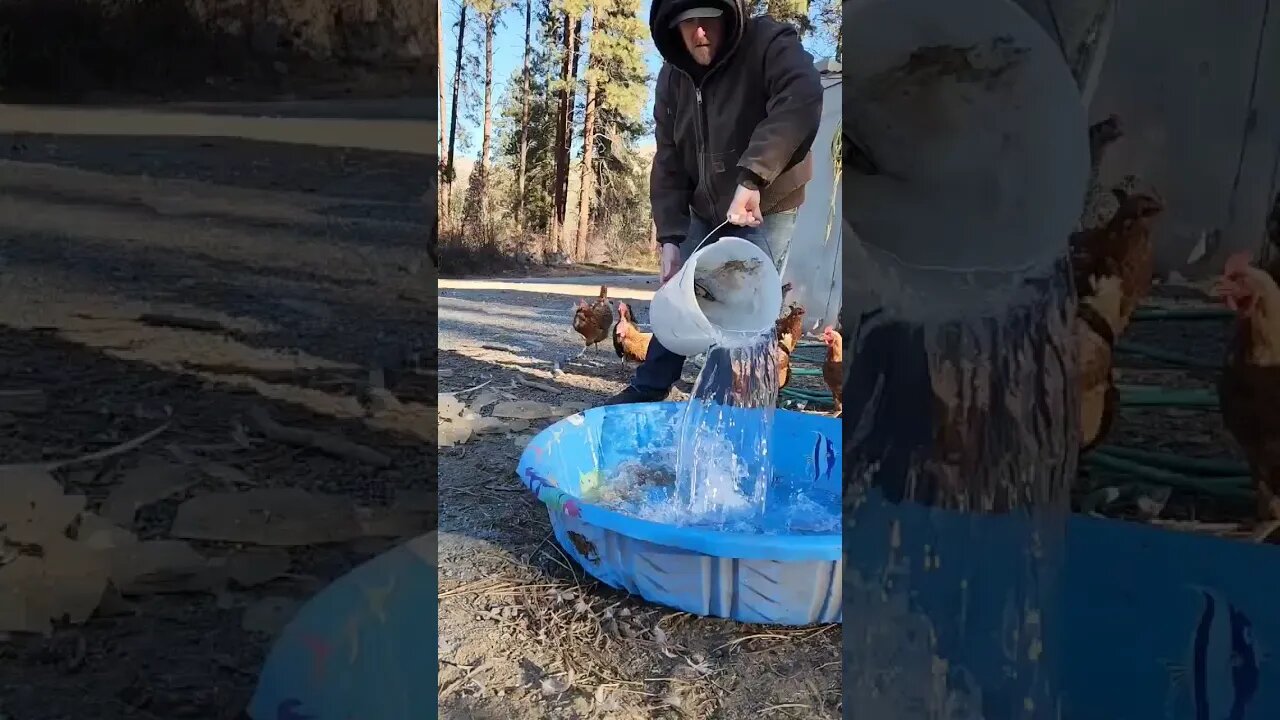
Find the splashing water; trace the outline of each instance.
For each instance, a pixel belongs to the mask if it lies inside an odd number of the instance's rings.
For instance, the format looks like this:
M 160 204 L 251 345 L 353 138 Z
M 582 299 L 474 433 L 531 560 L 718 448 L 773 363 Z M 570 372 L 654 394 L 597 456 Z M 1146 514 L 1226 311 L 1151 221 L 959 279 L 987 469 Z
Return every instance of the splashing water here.
M 814 456 L 808 461 L 812 473 L 803 478 L 785 478 L 774 473 L 770 443 L 773 430 L 779 381 L 775 337 L 772 330 L 745 344 L 712 348 L 679 421 L 655 438 L 648 447 L 633 449 L 631 457 L 604 464 L 609 475 L 583 493 L 583 500 L 621 513 L 665 524 L 712 528 L 733 532 L 772 534 L 830 534 L 840 528 L 839 489 L 836 485 L 825 491 L 815 488 L 810 478 L 821 476 L 821 464 L 831 462 L 825 455 L 826 438 L 816 438 Z
M 769 331 L 744 346 L 728 348 L 714 347 L 709 351 L 706 364 L 696 380 L 681 423 L 677 462 L 677 497 L 692 516 L 715 518 L 723 522 L 734 519 L 758 523 L 764 518 L 772 469 L 769 447 L 778 392 L 778 367 L 773 333 Z

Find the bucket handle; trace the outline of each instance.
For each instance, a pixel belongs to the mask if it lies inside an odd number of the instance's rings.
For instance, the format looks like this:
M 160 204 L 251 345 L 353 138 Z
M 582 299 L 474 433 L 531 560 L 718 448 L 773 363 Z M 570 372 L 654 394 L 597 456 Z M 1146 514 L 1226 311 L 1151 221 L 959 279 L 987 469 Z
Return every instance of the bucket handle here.
M 699 250 L 706 241 L 726 225 L 730 223 L 727 218 L 714 228 L 702 238 L 689 254 L 691 255 Z M 767 236 L 762 234 L 762 238 L 771 259 L 773 259 L 774 255 L 772 249 L 771 244 Z

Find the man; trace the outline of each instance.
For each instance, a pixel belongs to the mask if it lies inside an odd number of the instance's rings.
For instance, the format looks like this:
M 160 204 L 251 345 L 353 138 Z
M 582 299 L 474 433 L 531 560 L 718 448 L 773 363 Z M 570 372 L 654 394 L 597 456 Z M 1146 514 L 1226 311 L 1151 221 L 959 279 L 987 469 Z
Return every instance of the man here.
M 788 247 L 806 184 L 813 176 L 810 148 L 820 125 L 823 89 L 812 56 L 804 49 L 795 28 L 766 17 L 750 17 L 744 0 L 653 0 L 649 23 L 656 47 L 665 60 L 657 79 L 654 109 L 656 148 L 650 183 L 651 205 L 660 245 L 661 282 L 667 282 L 711 231 L 728 219 L 705 243 L 733 234 L 757 244 L 780 263 Z M 663 401 L 680 377 L 685 358 L 665 349 L 655 338 L 629 386 L 605 404 Z

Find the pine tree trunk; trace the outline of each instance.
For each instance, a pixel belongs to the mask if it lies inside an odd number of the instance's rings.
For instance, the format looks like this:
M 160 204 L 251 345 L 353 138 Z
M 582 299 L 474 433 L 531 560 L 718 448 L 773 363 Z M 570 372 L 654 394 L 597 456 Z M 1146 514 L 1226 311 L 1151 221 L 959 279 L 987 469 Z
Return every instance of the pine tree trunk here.
M 517 202 L 515 212 L 516 225 L 519 231 L 523 232 L 528 145 L 528 132 L 530 109 L 530 67 L 532 0 L 526 0 L 525 9 L 525 37 L 522 79 L 521 121 L 517 175 Z
M 435 50 L 435 61 L 437 68 L 438 101 L 437 108 L 437 178 L 436 182 L 437 202 L 437 218 L 430 219 L 438 225 L 438 214 L 445 205 L 444 162 L 446 158 L 444 150 L 445 75 L 442 59 L 442 53 L 444 45 L 443 20 L 443 2 L 437 2 L 437 44 Z
M 589 70 L 592 60 L 589 54 L 587 62 L 588 68 L 586 94 L 584 106 L 583 143 L 580 166 L 580 182 L 578 204 L 578 216 L 574 243 L 575 259 L 578 263 L 588 261 L 587 242 L 590 227 L 590 213 L 592 197 L 592 189 L 596 108 L 599 93 L 594 76 Z M 587 31 L 589 37 L 593 36 L 596 24 L 596 12 L 592 11 Z
M 490 159 L 493 125 L 492 104 L 493 78 L 494 43 L 496 28 L 496 19 L 494 13 L 484 14 L 485 44 L 485 70 L 483 103 L 483 118 L 481 152 L 479 160 L 480 167 L 487 173 Z
M 570 66 L 569 101 L 568 108 L 569 113 L 566 125 L 566 135 L 567 139 L 563 149 L 565 173 L 564 193 L 565 207 L 565 215 L 567 215 L 567 205 L 573 131 L 575 124 L 575 115 L 578 72 L 582 42 L 582 35 L 583 17 L 579 15 L 574 24 L 574 30 L 572 38 L 572 58 Z M 572 258 L 575 254 L 574 239 L 567 234 L 567 222 L 561 228 L 562 236 L 560 241 L 563 247 L 563 253 Z
M 457 120 L 460 90 L 462 81 L 462 63 L 463 57 L 467 6 L 462 3 L 460 19 L 458 26 L 458 37 L 455 58 L 455 74 L 451 101 L 450 124 L 447 161 L 446 166 L 448 181 L 445 193 L 445 203 L 440 215 L 445 221 L 446 225 L 450 222 L 452 215 L 451 203 L 453 194 L 453 183 L 456 177 L 455 154 L 457 130 Z
M 566 13 L 564 17 L 563 52 L 561 76 L 560 102 L 557 115 L 553 215 L 549 230 L 549 245 L 559 253 L 571 256 L 571 248 L 565 246 L 564 229 L 567 211 L 570 152 L 572 137 L 573 106 L 576 99 L 577 34 L 581 24 L 580 17 L 576 22 Z

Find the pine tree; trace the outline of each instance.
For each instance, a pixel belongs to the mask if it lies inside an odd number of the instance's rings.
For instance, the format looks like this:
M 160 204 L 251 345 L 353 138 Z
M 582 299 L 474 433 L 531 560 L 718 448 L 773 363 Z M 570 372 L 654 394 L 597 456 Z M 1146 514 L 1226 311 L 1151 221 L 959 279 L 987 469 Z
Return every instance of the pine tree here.
M 576 260 L 588 260 L 588 237 L 592 229 L 592 205 L 596 198 L 596 182 L 602 175 L 598 159 L 627 153 L 634 139 L 645 132 L 645 123 L 641 118 L 647 98 L 648 71 L 644 59 L 644 39 L 647 35 L 647 24 L 639 19 L 639 0 L 597 0 L 591 11 L 591 27 L 589 55 L 585 74 L 586 94 L 582 135 L 583 145 L 580 167 L 578 218 L 574 245 Z M 628 160 L 623 167 L 614 167 L 625 175 L 632 165 Z

